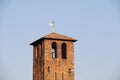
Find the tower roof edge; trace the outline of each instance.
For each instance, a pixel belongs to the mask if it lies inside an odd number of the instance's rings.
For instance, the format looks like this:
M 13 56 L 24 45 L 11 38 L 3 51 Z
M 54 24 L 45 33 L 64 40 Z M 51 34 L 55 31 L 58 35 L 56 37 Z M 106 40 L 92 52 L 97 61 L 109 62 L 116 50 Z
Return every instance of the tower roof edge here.
M 40 42 L 44 40 L 44 39 L 57 40 L 69 41 L 73 41 L 73 42 L 77 41 L 77 39 L 63 35 L 62 35 L 54 32 L 49 34 L 45 36 L 44 36 L 37 40 L 31 43 L 30 45 L 34 45 L 36 43 L 40 41 Z

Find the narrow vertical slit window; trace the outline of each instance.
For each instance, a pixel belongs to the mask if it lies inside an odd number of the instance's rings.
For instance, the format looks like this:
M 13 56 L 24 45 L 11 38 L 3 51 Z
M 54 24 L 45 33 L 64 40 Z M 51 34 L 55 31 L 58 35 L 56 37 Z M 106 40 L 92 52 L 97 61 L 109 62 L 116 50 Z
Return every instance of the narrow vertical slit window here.
M 48 72 L 50 72 L 50 67 L 48 67 Z
M 57 58 L 57 49 L 56 51 L 57 47 L 56 44 L 57 46 L 56 42 L 53 42 L 52 45 L 52 58 Z
M 69 74 L 71 74 L 71 69 L 69 67 Z
M 62 45 L 62 58 L 65 59 L 67 58 L 66 49 L 66 44 L 64 42 Z
M 57 80 L 57 73 L 55 71 L 55 80 Z
M 62 71 L 62 80 L 64 80 L 64 73 Z

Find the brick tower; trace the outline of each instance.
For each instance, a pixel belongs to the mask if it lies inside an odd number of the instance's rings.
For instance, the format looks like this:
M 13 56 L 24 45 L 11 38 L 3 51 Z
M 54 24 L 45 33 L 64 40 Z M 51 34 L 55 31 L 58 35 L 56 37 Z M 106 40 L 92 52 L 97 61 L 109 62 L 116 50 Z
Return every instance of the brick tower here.
M 74 80 L 74 42 L 77 41 L 76 39 L 62 35 L 58 34 L 53 32 L 53 33 L 47 35 L 39 39 L 32 43 L 30 44 L 33 45 L 33 80 Z

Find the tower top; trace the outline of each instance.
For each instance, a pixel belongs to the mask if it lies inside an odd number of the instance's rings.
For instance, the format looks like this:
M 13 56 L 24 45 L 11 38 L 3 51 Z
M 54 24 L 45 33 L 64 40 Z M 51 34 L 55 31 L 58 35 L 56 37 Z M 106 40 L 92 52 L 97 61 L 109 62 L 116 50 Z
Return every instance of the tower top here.
M 59 34 L 58 34 L 54 32 L 49 34 L 45 36 L 44 36 L 37 40 L 31 43 L 30 45 L 33 45 L 42 41 L 46 39 L 51 40 L 57 40 L 68 41 L 72 41 L 73 42 L 78 41 L 74 38 L 70 37 Z

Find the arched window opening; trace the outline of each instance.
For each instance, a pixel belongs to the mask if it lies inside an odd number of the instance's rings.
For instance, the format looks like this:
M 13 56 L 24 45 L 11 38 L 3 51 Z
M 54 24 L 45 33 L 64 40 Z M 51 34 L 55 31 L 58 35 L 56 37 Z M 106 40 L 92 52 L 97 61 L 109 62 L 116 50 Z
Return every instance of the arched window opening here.
M 50 72 L 50 67 L 48 67 L 48 72 Z
M 34 54 L 35 52 L 35 57 L 37 60 L 38 54 L 38 48 L 36 44 L 34 48 L 35 49 Z
M 56 42 L 53 42 L 52 45 L 52 58 L 57 58 L 57 53 L 55 52 L 57 52 L 56 48 L 57 50 Z
M 66 44 L 64 42 L 62 45 L 62 58 L 65 59 L 67 58 L 66 53 Z

